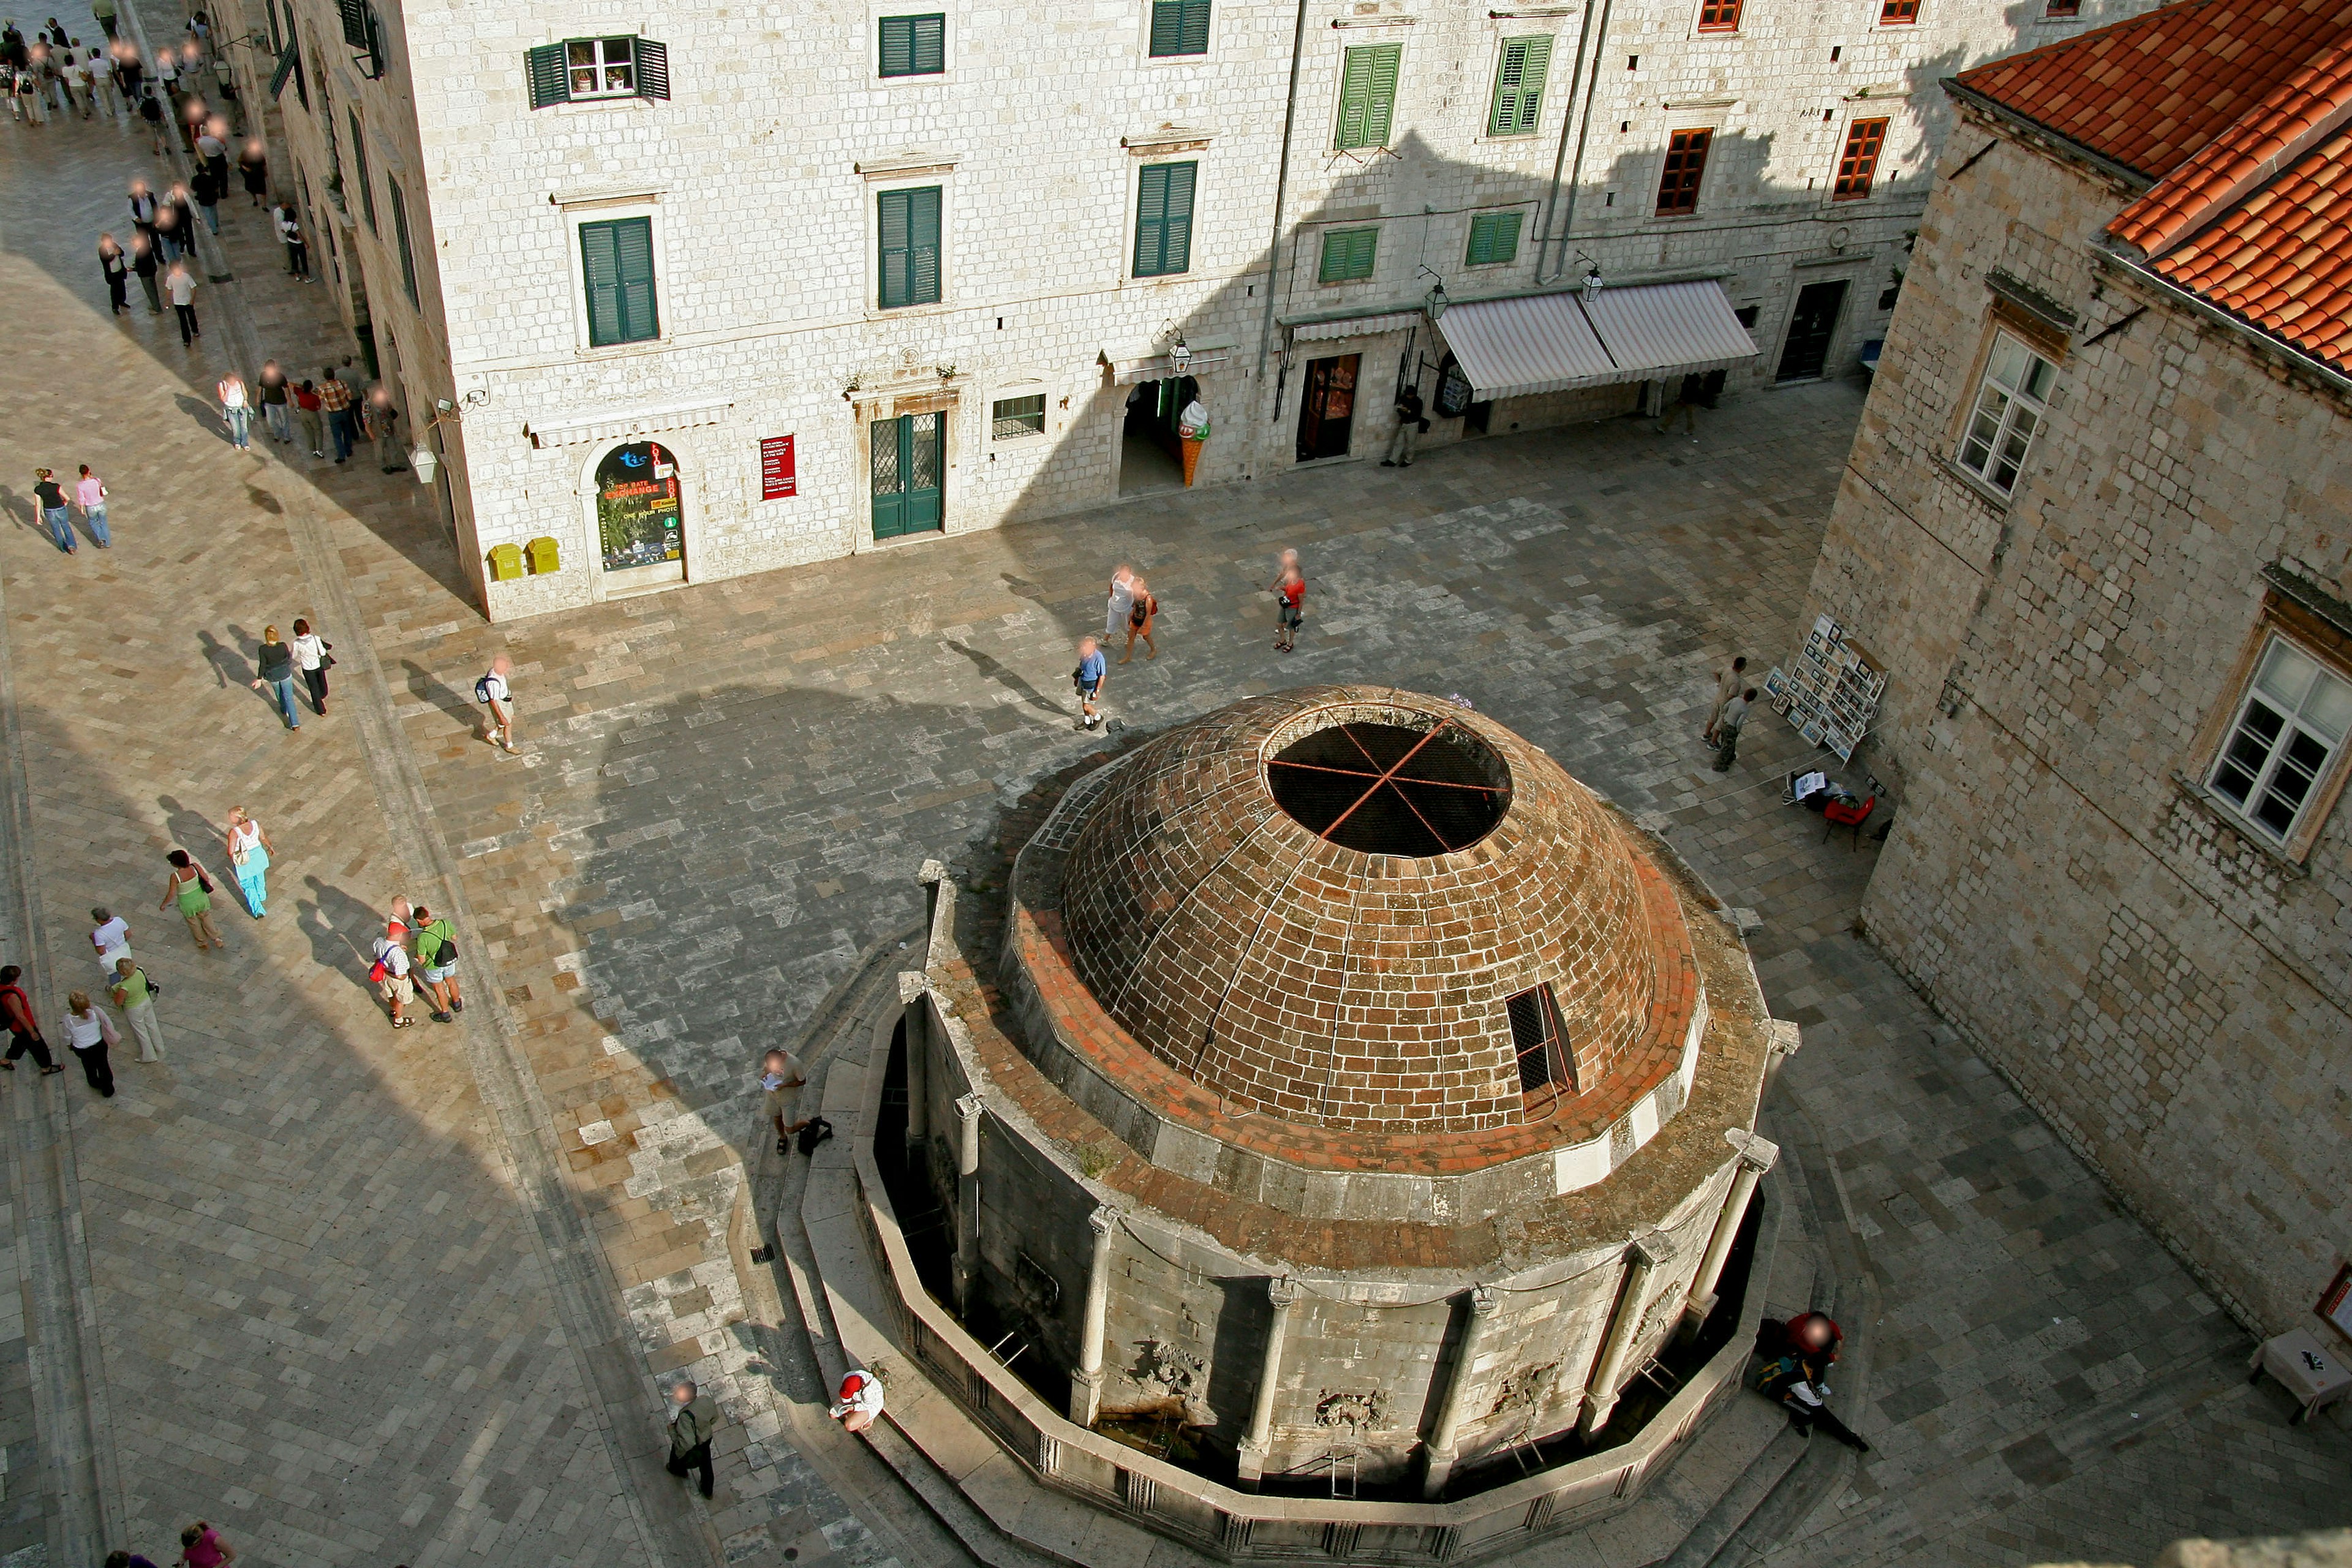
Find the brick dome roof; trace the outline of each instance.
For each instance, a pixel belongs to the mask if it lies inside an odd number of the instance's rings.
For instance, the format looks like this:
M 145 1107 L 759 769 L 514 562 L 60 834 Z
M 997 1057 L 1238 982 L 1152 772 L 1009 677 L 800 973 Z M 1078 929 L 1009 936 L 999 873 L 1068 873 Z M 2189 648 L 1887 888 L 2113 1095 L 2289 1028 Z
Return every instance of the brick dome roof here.
M 1237 1109 L 1342 1132 L 1475 1131 L 1552 1121 L 1605 1085 L 1612 1100 L 1668 1071 L 1690 1007 L 1686 985 L 1660 985 L 1662 963 L 1679 978 L 1690 951 L 1679 908 L 1654 866 L 1610 811 L 1542 752 L 1497 723 L 1439 700 L 1384 689 L 1327 686 L 1247 700 L 1158 737 L 1113 771 L 1085 806 L 1062 873 L 1061 920 L 1075 972 L 1112 1018 L 1153 1056 Z

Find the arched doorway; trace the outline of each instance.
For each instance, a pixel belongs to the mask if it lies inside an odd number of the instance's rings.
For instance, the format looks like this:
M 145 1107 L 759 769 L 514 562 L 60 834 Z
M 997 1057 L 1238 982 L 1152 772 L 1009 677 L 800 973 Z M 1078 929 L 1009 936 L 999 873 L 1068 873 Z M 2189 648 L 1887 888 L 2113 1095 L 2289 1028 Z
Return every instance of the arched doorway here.
M 635 442 L 614 447 L 599 463 L 595 475 L 595 507 L 604 590 L 612 594 L 684 579 L 682 485 L 675 453 L 656 442 Z

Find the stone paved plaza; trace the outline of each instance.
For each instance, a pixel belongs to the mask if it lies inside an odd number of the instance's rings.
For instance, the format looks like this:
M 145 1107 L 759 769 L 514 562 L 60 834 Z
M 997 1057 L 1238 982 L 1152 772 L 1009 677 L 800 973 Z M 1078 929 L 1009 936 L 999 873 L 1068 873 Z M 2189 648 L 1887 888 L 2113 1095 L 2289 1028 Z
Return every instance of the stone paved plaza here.
M 1674 438 L 1624 421 L 1433 452 L 1408 473 L 1349 464 L 489 629 L 462 595 L 433 492 L 362 458 L 341 469 L 267 440 L 236 453 L 205 411 L 221 369 L 265 352 L 311 375 L 337 345 L 322 286 L 296 288 L 254 208 L 227 205 L 194 352 L 142 304 L 110 321 L 91 243 L 123 215 L 123 182 L 163 168 L 128 129 L 56 122 L 0 134 L 0 285 L 15 310 L 0 560 L 9 693 L 6 961 L 27 964 L 45 1016 L 96 975 L 83 935 L 92 902 L 126 913 L 163 996 L 166 1062 L 118 1061 L 119 1096 L 100 1101 L 74 1075 L 8 1077 L 15 1152 L 1 1264 L 23 1275 L 23 1312 L 0 1315 L 0 1561 L 79 1563 L 97 1537 L 154 1555 L 199 1515 L 261 1564 L 955 1563 L 961 1549 L 861 1446 L 833 1429 L 803 1371 L 790 1289 L 751 1259 L 758 1178 L 775 1173 L 750 1104 L 756 1053 L 798 1037 L 869 952 L 907 937 L 926 856 L 978 867 L 1000 808 L 1097 743 L 1073 729 L 1067 672 L 1114 563 L 1134 562 L 1166 605 L 1158 658 L 1112 668 L 1108 710 L 1148 728 L 1289 683 L 1370 680 L 1468 698 L 1667 834 L 1727 900 L 1761 914 L 1751 940 L 1769 997 L 1807 1038 L 1764 1114 L 1851 1348 L 1839 1396 L 1875 1451 L 1811 1450 L 1734 1545 L 1778 1563 L 2014 1563 L 2083 1557 L 2144 1562 L 2173 1536 L 2265 1534 L 2339 1522 L 2349 1441 L 2335 1423 L 2290 1428 L 2277 1391 L 2243 1383 L 2248 1340 L 1851 930 L 1873 855 L 1776 800 L 1806 748 L 1766 713 L 1725 775 L 1696 740 L 1714 664 L 1783 658 L 1862 393 L 1836 383 L 1752 397 Z M 366 946 L 397 893 L 457 914 L 468 1007 L 460 1024 L 393 1031 L 363 984 Z M 308 614 L 337 645 L 336 700 L 290 734 L 248 682 L 261 627 Z M 707 1509 L 661 1473 L 656 1378 L 684 1367 L 723 1402 L 719 1498 Z M 59 555 L 30 510 L 28 468 L 88 461 L 110 482 L 117 549 Z M 226 952 L 199 954 L 157 899 L 174 842 L 212 866 Z M 279 846 L 267 920 L 237 909 L 218 833 L 242 803 Z M 524 756 L 509 759 L 473 739 L 472 680 L 500 648 L 515 658 Z M 1269 648 L 1273 554 L 1305 552 L 1312 618 L 1294 657 Z M 504 439 L 518 410 L 468 413 Z

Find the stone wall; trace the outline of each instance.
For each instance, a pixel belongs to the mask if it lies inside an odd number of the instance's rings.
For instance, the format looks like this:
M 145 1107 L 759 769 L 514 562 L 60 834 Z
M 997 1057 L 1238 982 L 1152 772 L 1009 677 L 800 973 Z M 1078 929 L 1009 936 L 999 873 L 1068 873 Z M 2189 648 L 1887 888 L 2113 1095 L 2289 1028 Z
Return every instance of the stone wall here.
M 2269 570 L 2346 596 L 2352 413 L 2229 330 L 2201 321 L 2099 265 L 2088 244 L 2129 195 L 2107 176 L 1976 124 L 1949 154 L 1824 542 L 1802 625 L 1827 610 L 1887 667 L 1888 694 L 1866 762 L 1880 776 L 1903 780 L 1898 814 L 1863 911 L 1871 936 L 2245 1321 L 2269 1332 L 2303 1321 L 2345 1248 L 2343 1194 L 2352 1184 L 2341 1110 L 2352 1089 L 2352 815 L 2336 808 L 2305 848 L 2274 847 L 2239 825 L 2202 787 L 2259 637 L 2282 626 L 2352 668 L 2352 640 L 2286 600 Z M 2013 497 L 2004 501 L 1950 461 L 1999 311 L 1994 285 L 2040 295 L 2062 316 L 2059 390 Z

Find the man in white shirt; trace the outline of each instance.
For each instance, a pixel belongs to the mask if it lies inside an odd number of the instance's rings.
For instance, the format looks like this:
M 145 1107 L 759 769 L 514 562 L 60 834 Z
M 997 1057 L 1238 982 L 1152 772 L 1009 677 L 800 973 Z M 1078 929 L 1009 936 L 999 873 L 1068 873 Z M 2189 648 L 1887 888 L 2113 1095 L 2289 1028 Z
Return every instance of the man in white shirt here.
M 192 346 L 194 339 L 201 336 L 201 331 L 193 304 L 195 284 L 191 271 L 184 261 L 175 261 L 165 279 L 166 292 L 175 313 L 184 346 Z
M 130 929 L 126 922 L 105 907 L 100 906 L 89 910 L 96 928 L 89 934 L 102 972 L 110 984 L 115 975 L 118 960 L 133 958 L 130 943 Z
M 385 933 L 373 943 L 373 957 L 382 973 L 379 984 L 381 994 L 388 1006 L 394 1029 L 408 1027 L 413 1021 L 405 1016 L 405 1009 L 414 999 L 414 984 L 410 976 L 412 963 L 405 947 L 406 929 L 397 919 L 389 923 Z
M 488 672 L 477 681 L 476 697 L 489 708 L 489 722 L 482 733 L 482 739 L 511 753 L 515 752 L 509 679 L 512 669 L 511 659 L 501 653 L 495 658 Z
M 217 383 L 216 393 L 232 444 L 242 449 L 249 448 L 250 403 L 246 383 L 232 370 Z

